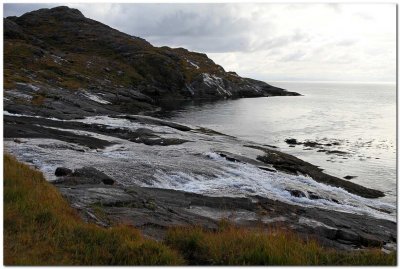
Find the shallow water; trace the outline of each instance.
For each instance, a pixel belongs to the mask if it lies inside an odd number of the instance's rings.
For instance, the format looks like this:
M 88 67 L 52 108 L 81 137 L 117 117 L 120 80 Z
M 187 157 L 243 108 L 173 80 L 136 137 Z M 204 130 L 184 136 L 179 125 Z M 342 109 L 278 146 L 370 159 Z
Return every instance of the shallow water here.
M 321 167 L 328 173 L 338 177 L 357 176 L 350 181 L 372 188 L 384 191 L 386 196 L 380 200 L 396 204 L 396 84 L 367 84 L 278 82 L 271 85 L 302 93 L 302 97 L 286 97 L 258 98 L 231 100 L 201 105 L 188 105 L 178 110 L 169 113 L 167 117 L 176 122 L 194 124 L 206 127 L 244 139 L 277 146 L 283 151 L 294 155 Z M 330 146 L 328 150 L 339 150 L 348 153 L 344 155 L 326 154 L 326 152 L 318 152 L 318 148 L 308 148 L 301 145 L 292 148 L 283 140 L 287 138 L 294 138 L 300 141 L 310 140 L 326 144 L 339 144 Z
M 119 184 L 128 186 L 137 184 L 144 187 L 154 187 L 180 190 L 213 196 L 250 197 L 257 195 L 291 204 L 314 207 L 359 214 L 364 214 L 386 219 L 394 220 L 396 216 L 395 206 L 375 199 L 368 199 L 349 193 L 343 189 L 325 185 L 317 182 L 308 176 L 298 175 L 291 175 L 279 172 L 270 172 L 259 169 L 257 165 L 230 161 L 215 152 L 226 151 L 254 159 L 260 154 L 260 150 L 244 146 L 253 143 L 221 135 L 210 135 L 196 131 L 196 127 L 192 125 L 193 131 L 185 132 L 164 126 L 138 123 L 123 119 L 112 118 L 105 116 L 96 116 L 74 121 L 92 124 L 104 124 L 110 129 L 120 128 L 132 130 L 145 127 L 152 130 L 163 137 L 172 137 L 185 139 L 189 142 L 180 145 L 160 146 L 151 146 L 122 139 L 112 136 L 94 133 L 85 129 L 79 130 L 41 126 L 45 128 L 50 128 L 109 141 L 117 144 L 101 149 L 90 149 L 84 146 L 53 139 L 32 138 L 15 141 L 7 138 L 4 143 L 5 150 L 15 156 L 22 161 L 32 164 L 43 172 L 48 180 L 55 180 L 54 172 L 58 166 L 74 169 L 84 166 L 92 166 L 96 168 L 117 180 Z M 296 197 L 291 195 L 289 190 L 299 190 L 305 193 L 306 197 Z M 316 194 L 320 199 L 312 199 L 311 193 Z M 10 116 L 23 116 L 5 112 Z

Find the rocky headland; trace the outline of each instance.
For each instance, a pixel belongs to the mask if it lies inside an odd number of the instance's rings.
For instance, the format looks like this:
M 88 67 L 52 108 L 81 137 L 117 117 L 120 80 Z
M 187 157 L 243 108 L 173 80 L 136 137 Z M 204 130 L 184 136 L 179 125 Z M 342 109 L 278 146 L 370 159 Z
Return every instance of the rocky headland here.
M 241 77 L 232 72 L 227 72 L 204 54 L 192 52 L 182 48 L 155 47 L 143 39 L 122 33 L 96 21 L 84 17 L 78 10 L 64 7 L 29 12 L 20 17 L 4 18 L 4 145 L 6 151 L 41 170 L 86 221 L 108 226 L 120 223 L 133 224 L 151 238 L 162 239 L 167 227 L 186 225 L 199 225 L 213 230 L 222 218 L 247 227 L 268 227 L 277 226 L 296 231 L 306 238 L 316 238 L 322 245 L 342 249 L 357 249 L 367 247 L 381 247 L 382 251 L 389 252 L 395 249 L 397 240 L 395 207 L 375 200 L 385 194 L 324 173 L 321 168 L 279 151 L 275 147 L 256 144 L 192 124 L 185 125 L 144 115 L 159 110 L 163 104 L 173 103 L 179 100 L 219 100 L 227 98 L 298 95 L 256 80 Z M 301 142 L 304 146 L 320 148 L 329 146 L 308 142 Z M 299 145 L 299 141 L 289 140 L 294 145 Z
M 287 95 L 299 95 L 270 85 L 264 82 L 242 77 L 233 72 L 227 72 L 204 54 L 189 51 L 182 48 L 155 47 L 143 39 L 120 32 L 96 21 L 84 17 L 80 11 L 66 7 L 58 7 L 50 9 L 42 9 L 27 13 L 19 17 L 8 17 L 4 19 L 4 109 L 11 112 L 61 118 L 65 119 L 103 114 L 130 113 L 157 110 L 160 105 L 179 100 L 218 99 L 230 98 Z

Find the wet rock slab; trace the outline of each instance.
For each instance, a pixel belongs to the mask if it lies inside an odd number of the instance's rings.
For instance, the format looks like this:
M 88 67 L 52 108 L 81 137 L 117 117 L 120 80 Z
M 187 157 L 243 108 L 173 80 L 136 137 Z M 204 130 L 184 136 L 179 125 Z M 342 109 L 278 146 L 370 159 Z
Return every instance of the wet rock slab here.
M 272 165 L 276 169 L 288 173 L 296 174 L 300 173 L 302 174 L 311 176 L 315 180 L 322 183 L 327 184 L 332 186 L 341 187 L 350 192 L 366 198 L 372 198 L 383 197 L 384 193 L 378 190 L 367 188 L 357 184 L 326 174 L 320 168 L 309 163 L 301 160 L 291 155 L 274 150 L 269 149 L 265 148 L 264 150 L 265 154 L 257 156 L 257 160 L 258 160 L 266 164 Z
M 107 124 L 95 119 L 83 121 L 59 120 L 20 116 L 5 116 L 5 147 L 27 163 L 40 157 L 44 163 L 35 163 L 40 168 L 49 169 L 49 165 L 54 168 L 50 172 L 53 177 L 57 170 L 57 179 L 53 182 L 72 206 L 77 209 L 85 220 L 105 226 L 120 223 L 129 223 L 141 229 L 146 235 L 160 239 L 169 227 L 179 225 L 200 225 L 211 230 L 216 228 L 218 220 L 225 217 L 240 225 L 253 228 L 261 223 L 266 228 L 276 225 L 297 231 L 306 237 L 315 237 L 325 246 L 348 249 L 370 246 L 387 246 L 396 241 L 396 224 L 389 220 L 375 218 L 369 215 L 354 214 L 337 211 L 342 206 L 346 206 L 346 201 L 330 195 L 318 193 L 318 189 L 305 190 L 293 180 L 305 180 L 307 175 L 317 182 L 342 188 L 351 193 L 364 197 L 381 197 L 382 193 L 323 173 L 321 169 L 290 155 L 275 150 L 270 146 L 255 144 L 199 127 L 188 126 L 144 116 L 105 117 L 106 121 L 127 120 L 126 126 Z M 218 191 L 213 195 L 165 189 L 160 187 L 169 178 L 168 188 L 175 187 L 189 180 L 211 182 L 228 178 L 236 178 L 242 180 L 243 176 L 254 182 L 253 176 L 258 176 L 257 188 L 261 186 L 262 180 L 277 180 L 290 175 L 289 187 L 282 189 L 284 202 L 265 194 L 257 195 L 258 189 L 252 189 L 240 182 L 234 182 L 233 186 L 239 191 L 247 190 L 246 194 L 230 196 Z M 317 208 L 297 205 L 303 201 L 314 204 L 329 204 L 331 208 Z M 370 209 L 390 215 L 391 210 L 379 207 Z M 177 141 L 177 143 L 165 143 L 168 141 Z
M 91 184 L 64 184 L 59 182 L 56 185 L 64 196 L 80 213 L 87 221 L 94 222 L 100 225 L 107 226 L 118 223 L 130 224 L 141 229 L 146 235 L 160 240 L 168 228 L 173 226 L 200 225 L 211 230 L 216 229 L 219 219 L 227 219 L 241 226 L 250 227 L 262 225 L 265 229 L 269 229 L 275 225 L 300 232 L 306 238 L 316 238 L 323 246 L 344 249 L 350 249 L 366 247 L 381 247 L 388 244 L 393 244 L 396 240 L 396 222 L 371 218 L 366 216 L 290 205 L 263 197 L 256 196 L 244 198 L 220 197 L 212 197 L 179 191 L 153 188 L 131 187 L 127 188 L 118 184 L 111 186 L 103 183 Z

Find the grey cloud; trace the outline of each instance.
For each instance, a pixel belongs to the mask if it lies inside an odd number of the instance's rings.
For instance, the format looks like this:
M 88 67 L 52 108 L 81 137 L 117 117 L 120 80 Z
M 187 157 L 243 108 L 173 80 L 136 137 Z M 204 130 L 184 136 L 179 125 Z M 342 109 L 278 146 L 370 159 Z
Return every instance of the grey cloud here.
M 288 45 L 294 45 L 295 43 L 302 42 L 304 43 L 310 41 L 311 38 L 306 34 L 299 31 L 294 31 L 296 32 L 292 35 L 277 36 L 273 36 L 270 38 L 263 41 L 259 46 L 252 49 L 252 51 L 263 50 L 270 50 L 281 47 L 284 47 Z
M 263 14 L 259 12 L 253 12 L 251 18 L 242 18 L 236 13 L 241 10 L 232 4 L 115 4 L 102 7 L 100 4 L 89 4 L 83 5 L 77 4 L 73 4 L 69 6 L 78 7 L 84 15 L 102 22 L 129 34 L 142 37 L 159 46 L 165 45 L 179 47 L 186 47 L 191 50 L 195 50 L 203 52 L 222 52 L 245 51 L 253 51 L 267 47 L 273 47 L 278 45 L 282 42 L 280 38 L 268 41 L 268 46 L 253 44 L 251 40 L 251 35 L 255 30 L 254 22 Z M 26 12 L 40 8 L 57 6 L 57 4 L 8 4 L 5 8 L 5 14 L 10 15 L 20 15 Z M 103 14 L 95 14 L 96 8 L 109 9 Z M 263 31 L 270 26 L 268 23 L 262 26 L 264 27 Z M 113 14 L 113 10 L 118 12 Z
M 356 74 L 372 70 L 378 70 L 376 62 L 395 61 L 395 32 L 387 24 L 384 18 L 388 16 L 395 23 L 394 12 L 384 13 L 373 10 L 358 10 L 358 5 L 334 4 L 250 4 L 243 3 L 223 4 L 113 4 L 109 3 L 95 4 L 4 4 L 4 16 L 19 15 L 32 10 L 62 5 L 78 8 L 85 16 L 101 22 L 126 33 L 144 38 L 156 46 L 184 47 L 190 50 L 221 55 L 232 55 L 232 58 L 219 57 L 219 64 L 234 66 L 235 71 L 253 73 L 256 78 L 262 76 L 262 70 L 268 70 L 268 66 L 273 66 L 273 72 L 267 72 L 281 77 L 289 72 L 304 72 L 305 76 L 314 74 L 320 65 L 324 66 L 324 72 L 335 73 L 338 65 L 359 64 Z M 324 16 L 338 22 L 345 19 L 351 30 L 360 34 L 353 36 L 336 32 L 317 21 L 313 22 L 313 18 Z M 365 25 L 375 25 L 376 20 L 378 29 L 368 29 Z M 374 37 L 384 35 L 385 40 Z M 374 63 L 373 68 L 367 65 L 372 62 Z M 349 78 L 357 75 L 349 73 Z M 357 27 L 363 30 L 358 32 Z
M 131 5 L 125 13 L 130 13 L 130 22 L 128 26 L 122 17 L 113 23 L 117 26 L 122 25 L 123 30 L 133 35 L 140 36 L 154 42 L 158 45 L 181 46 L 185 46 L 192 50 L 197 50 L 205 52 L 219 52 L 248 51 L 253 49 L 249 34 L 253 32 L 253 23 L 251 19 L 238 18 L 236 11 L 226 4 L 205 4 L 199 5 L 195 4 L 177 5 L 158 5 L 151 4 L 147 5 Z M 137 9 L 141 9 L 140 14 Z M 153 20 L 148 20 L 149 16 Z
M 246 31 L 250 29 L 251 20 L 247 19 L 237 18 L 234 9 L 228 4 L 118 4 L 120 7 L 120 13 L 117 18 L 103 18 L 106 20 L 124 28 L 124 29 L 136 32 L 137 34 L 166 36 L 185 35 L 195 36 L 200 35 L 213 35 L 235 33 Z M 86 10 L 83 10 L 84 15 Z
M 340 4 L 336 3 L 328 3 L 326 6 L 334 11 L 334 12 L 339 13 L 341 12 L 341 8 Z
M 299 61 L 303 59 L 306 54 L 306 53 L 301 51 L 297 51 L 293 53 L 291 53 L 281 58 L 280 60 L 286 62 Z
M 355 45 L 353 44 L 357 43 L 357 41 L 352 39 L 346 39 L 348 40 L 343 40 L 336 43 L 335 45 L 340 46 L 341 46 L 345 47 Z
M 251 46 L 248 40 L 239 36 L 227 39 L 222 37 L 213 37 L 205 36 L 201 37 L 196 37 L 196 42 L 193 42 L 193 39 L 189 37 L 182 37 L 177 36 L 173 37 L 168 37 L 168 46 L 175 47 L 183 47 L 188 48 L 191 50 L 202 52 L 218 53 L 229 52 L 249 51 Z M 155 37 L 148 37 L 147 39 L 153 44 L 159 46 L 165 45 L 165 38 L 157 36 Z
M 87 16 L 102 22 L 127 33 L 144 38 L 158 46 L 166 45 L 176 47 L 185 47 L 189 49 L 204 52 L 252 52 L 260 50 L 266 50 L 285 45 L 291 42 L 306 41 L 309 36 L 297 29 L 292 36 L 276 36 L 273 23 L 264 22 L 260 30 L 257 20 L 266 14 L 264 9 L 251 12 L 251 15 L 244 18 L 239 16 L 242 7 L 246 7 L 246 4 L 113 4 L 109 5 L 93 4 L 73 4 L 69 5 L 78 8 Z M 20 15 L 25 12 L 45 7 L 52 7 L 58 4 L 6 4 L 5 9 L 5 15 Z M 257 35 L 256 42 L 251 36 Z M 269 36 L 265 36 L 267 32 L 272 32 Z M 96 7 L 100 10 L 96 14 Z
M 310 40 L 310 36 L 307 34 L 298 29 L 297 28 L 294 34 L 291 38 L 291 40 L 295 42 L 300 41 L 308 41 Z
M 180 10 L 174 13 L 164 17 L 150 30 L 148 34 L 156 34 L 162 36 L 202 36 L 239 35 L 251 30 L 251 22 L 248 20 L 235 18 L 234 14 L 228 13 L 221 13 L 225 10 L 221 7 L 210 9 L 210 12 L 204 13 L 197 13 L 195 10 L 189 11 Z
M 247 18 L 239 17 L 239 13 L 246 4 L 113 4 L 109 5 L 91 4 L 74 4 L 70 6 L 78 8 L 87 16 L 100 21 L 129 34 L 142 37 L 158 46 L 168 45 L 174 47 L 185 47 L 192 50 L 203 52 L 252 52 L 262 50 L 268 50 L 294 42 L 308 41 L 308 35 L 298 29 L 290 36 L 281 36 L 274 34 L 275 30 L 272 22 L 264 22 L 261 29 L 257 22 L 261 16 L 265 16 L 266 9 L 261 9 L 251 12 Z M 16 15 L 20 15 L 27 11 L 45 7 L 57 6 L 55 4 L 8 4 L 5 8 L 5 13 Z M 251 36 L 257 35 L 256 42 Z M 101 9 L 102 12 L 96 12 L 96 8 Z M 270 31 L 271 35 L 266 36 Z
M 44 3 L 40 4 L 31 4 L 23 3 L 25 4 L 20 4 L 12 3 L 14 4 L 9 3 L 5 3 L 3 6 L 3 15 L 4 17 L 13 16 L 19 16 L 27 12 L 43 8 L 49 8 L 54 7 L 60 5 L 58 4 L 48 4 Z

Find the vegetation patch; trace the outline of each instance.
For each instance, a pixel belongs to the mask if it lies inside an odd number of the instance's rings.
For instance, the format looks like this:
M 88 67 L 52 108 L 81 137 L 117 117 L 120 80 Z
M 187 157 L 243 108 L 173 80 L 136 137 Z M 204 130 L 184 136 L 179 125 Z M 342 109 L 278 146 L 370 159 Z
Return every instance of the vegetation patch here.
M 43 177 L 42 173 L 16 161 L 13 157 L 5 155 L 4 160 L 4 265 L 153 265 L 178 265 L 184 262 L 180 255 L 161 243 L 143 238 L 139 231 L 130 226 L 117 226 L 107 229 L 91 224 L 84 223 L 73 208 L 69 206 L 54 186 L 47 182 Z
M 166 244 L 179 251 L 191 265 L 197 265 L 306 265 L 396 265 L 396 257 L 395 253 L 388 255 L 383 253 L 378 249 L 363 250 L 351 252 L 347 252 L 325 249 L 318 245 L 316 241 L 311 240 L 307 241 L 302 240 L 297 234 L 277 229 L 270 229 L 267 233 L 265 230 L 257 229 L 252 230 L 236 227 L 227 223 L 223 223 L 219 229 L 213 232 L 205 230 L 199 227 L 190 227 L 186 228 L 178 227 L 170 230 L 167 235 L 165 240 Z
M 314 240 L 304 241 L 297 234 L 277 229 L 266 230 L 238 228 L 224 220 L 216 231 L 208 231 L 198 227 L 176 227 L 169 230 L 163 243 L 144 238 L 138 230 L 126 225 L 121 225 L 105 228 L 83 222 L 75 210 L 71 208 L 54 186 L 46 181 L 41 172 L 19 162 L 15 158 L 4 154 L 4 265 L 179 265 L 183 264 L 220 265 L 396 265 L 396 253 L 386 254 L 377 249 L 348 252 L 343 252 L 321 248 Z M 93 209 L 96 215 L 106 220 L 107 216 L 100 205 L 94 205 Z
M 31 102 L 34 105 L 40 106 L 43 105 L 46 98 L 46 94 L 44 93 L 37 93 L 39 94 L 35 94 L 32 99 Z

